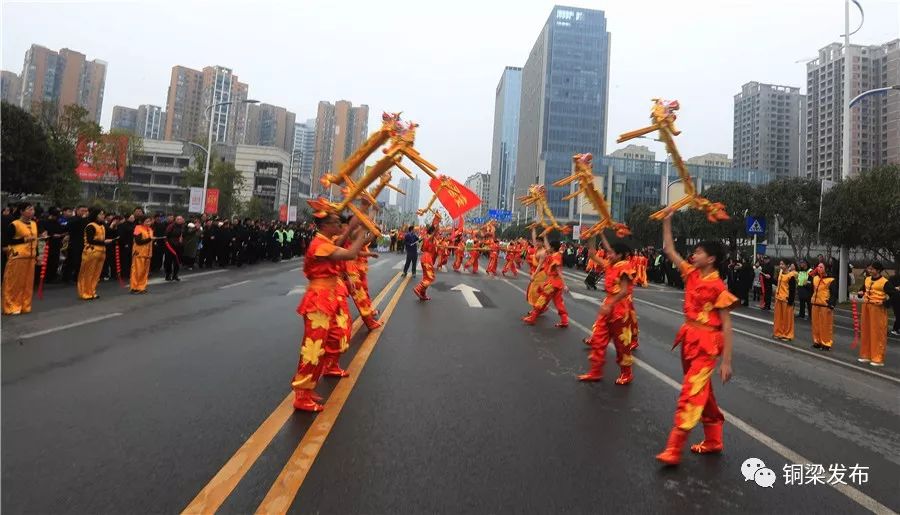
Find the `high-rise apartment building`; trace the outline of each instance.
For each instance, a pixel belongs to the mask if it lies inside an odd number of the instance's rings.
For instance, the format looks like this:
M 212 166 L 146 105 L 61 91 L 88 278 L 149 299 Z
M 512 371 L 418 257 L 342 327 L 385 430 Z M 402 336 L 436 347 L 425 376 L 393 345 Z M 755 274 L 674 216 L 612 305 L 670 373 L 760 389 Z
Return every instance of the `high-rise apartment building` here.
M 341 100 L 332 104 L 326 101 L 320 101 L 318 105 L 316 124 L 315 146 L 313 162 L 313 176 L 312 185 L 314 194 L 319 195 L 324 192 L 324 188 L 318 180 L 325 174 L 336 170 L 367 138 L 368 106 L 364 104 L 353 108 L 351 101 Z M 363 164 L 353 173 L 357 175 L 363 170 Z
M 493 209 L 508 210 L 512 208 L 515 184 L 516 166 L 518 147 L 519 118 L 522 78 L 522 68 L 506 66 L 496 89 L 490 181 L 491 197 L 483 199 L 484 203 Z
M 26 53 L 21 78 L 21 85 L 17 104 L 27 111 L 32 112 L 36 104 L 51 104 L 50 112 L 61 114 L 66 106 L 75 104 L 83 107 L 89 112 L 89 119 L 99 123 L 101 115 L 105 84 L 107 63 L 98 59 L 88 61 L 84 54 L 65 48 L 57 52 L 39 45 L 33 44 Z
M 295 175 L 298 181 L 298 194 L 304 197 L 309 197 L 311 194 L 310 190 L 314 155 L 315 149 L 315 133 L 316 119 L 310 119 L 303 123 L 295 123 L 293 146 L 293 166 Z
M 522 86 L 516 176 L 516 197 L 526 194 L 530 184 L 538 183 L 546 186 L 549 206 L 555 216 L 562 221 L 577 219 L 579 203 L 573 200 L 564 201 L 563 197 L 572 191 L 570 187 L 555 188 L 552 183 L 570 174 L 572 154 L 589 152 L 596 156 L 605 156 L 605 143 L 607 135 L 609 58 L 610 36 L 603 11 L 571 7 L 555 6 L 534 44 L 522 72 Z M 516 203 L 516 210 L 524 210 Z
M 767 84 L 752 81 L 743 85 L 741 92 L 734 96 L 733 164 L 737 167 L 771 171 L 777 178 L 797 176 L 801 174 L 801 157 L 806 153 L 800 149 L 806 144 L 802 137 L 805 133 L 806 98 L 797 87 Z M 710 166 L 722 166 L 717 163 Z
M 479 206 L 467 212 L 465 217 L 486 217 L 490 205 L 485 201 L 491 197 L 491 175 L 487 173 L 475 173 L 466 178 L 465 186 L 475 193 L 482 201 Z
M 729 158 L 727 154 L 717 153 L 709 153 L 692 157 L 685 160 L 686 164 L 706 166 L 724 168 L 728 168 L 732 167 L 733 160 Z
M 609 156 L 619 158 L 637 160 L 655 161 L 656 157 L 656 153 L 645 146 L 630 144 L 625 147 L 616 150 L 610 153 Z
M 117 105 L 113 107 L 110 130 L 118 130 L 127 131 L 132 133 L 136 133 L 137 115 L 137 109 Z
M 3 70 L 0 73 L 0 100 L 19 106 L 20 77 L 12 71 Z
M 841 44 L 833 43 L 819 50 L 818 58 L 807 63 L 806 154 L 805 176 L 816 179 L 839 179 L 842 175 L 842 150 L 844 71 L 845 52 Z M 900 162 L 900 94 L 892 93 L 885 95 L 868 97 L 853 107 L 850 113 L 850 176 L 880 165 Z M 900 83 L 900 38 L 881 45 L 850 45 L 851 83 L 850 98 L 871 89 L 892 86 Z
M 399 181 L 398 188 L 406 193 L 403 195 L 398 195 L 398 199 L 397 203 L 399 212 L 406 215 L 411 214 L 415 214 L 419 207 L 420 183 L 418 176 L 411 180 L 407 176 L 402 176 Z
M 292 150 L 294 143 L 294 136 L 296 115 L 283 107 L 263 103 L 256 105 L 249 105 L 247 109 L 247 131 L 242 143 L 249 145 L 270 146 L 276 146 L 288 152 Z
M 246 121 L 247 105 L 242 102 L 248 98 L 248 85 L 239 81 L 231 69 L 220 66 L 209 66 L 200 71 L 181 66 L 173 66 L 167 98 L 164 138 L 168 140 L 206 141 L 212 123 L 213 142 L 231 145 L 241 143 Z M 225 102 L 234 102 L 226 105 L 215 105 Z
M 135 109 L 122 106 L 114 106 L 111 124 L 111 129 L 124 130 L 132 133 L 144 139 L 158 140 L 162 139 L 165 123 L 166 113 L 158 106 L 144 104 Z

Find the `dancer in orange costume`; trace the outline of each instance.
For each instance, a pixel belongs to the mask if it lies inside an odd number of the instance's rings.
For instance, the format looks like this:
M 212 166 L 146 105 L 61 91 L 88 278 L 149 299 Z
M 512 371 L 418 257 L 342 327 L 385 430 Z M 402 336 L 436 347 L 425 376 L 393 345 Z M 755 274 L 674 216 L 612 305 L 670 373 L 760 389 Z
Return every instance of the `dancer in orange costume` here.
M 130 276 L 130 291 L 134 294 L 146 294 L 150 269 L 150 264 L 152 248 L 152 241 L 166 238 L 163 236 L 154 236 L 152 226 L 154 217 L 146 216 L 139 223 L 135 228 L 133 234 L 133 239 L 132 262 Z
M 867 276 L 858 295 L 862 298 L 860 348 L 858 361 L 863 363 L 869 362 L 871 366 L 879 367 L 884 365 L 884 360 L 888 327 L 887 302 L 888 298 L 887 289 L 887 278 L 883 277 L 883 265 L 877 261 L 871 263 L 866 269 Z
M 529 267 L 529 275 L 533 275 L 538 267 L 538 261 L 536 255 L 538 249 L 536 245 L 532 243 L 533 244 L 529 244 L 526 250 L 526 260 Z
M 775 299 L 773 333 L 774 338 L 791 342 L 794 338 L 794 302 L 796 294 L 796 272 L 792 261 L 788 259 L 782 259 L 779 265 L 780 271 L 778 277 L 774 294 Z
M 343 271 L 341 262 L 356 260 L 366 240 L 364 233 L 359 230 L 348 249 L 335 245 L 334 238 L 341 236 L 341 218 L 336 214 L 318 212 L 316 222 L 317 233 L 310 243 L 305 256 L 304 273 L 309 282 L 306 292 L 296 311 L 304 320 L 304 336 L 297 370 L 292 381 L 295 398 L 293 404 L 295 409 L 315 412 L 324 409 L 317 401 L 322 399 L 313 391 L 327 364 L 338 367 L 337 360 L 342 348 L 348 346 L 347 337 L 350 326 L 350 312 L 345 309 L 347 290 L 341 278 Z
M 31 312 L 34 282 L 35 266 L 37 258 L 37 244 L 39 239 L 37 223 L 33 220 L 35 212 L 34 206 L 30 203 L 23 202 L 18 205 L 16 211 L 21 216 L 3 228 L 3 245 L 9 259 L 3 273 L 2 296 L 2 314 L 7 315 L 19 315 Z
M 353 299 L 359 313 L 369 331 L 379 328 L 382 324 L 376 319 L 377 315 L 373 309 L 367 283 L 368 257 L 378 258 L 378 254 L 369 251 L 368 244 L 372 242 L 371 238 L 359 252 L 356 260 L 349 260 L 342 263 L 344 267 L 350 295 Z M 342 245 L 348 249 L 352 243 L 348 240 Z
M 465 265 L 464 264 L 464 269 L 469 270 L 471 267 L 471 274 L 478 274 L 480 255 L 483 249 L 481 247 L 481 241 L 477 238 L 473 241 L 473 245 L 469 252 L 469 258 Z
M 464 234 L 460 234 L 456 236 L 454 251 L 454 259 L 453 270 L 458 273 L 460 272 L 460 267 L 462 266 L 465 255 L 465 238 Z
M 446 272 L 447 270 L 446 266 L 448 262 L 449 258 L 450 248 L 450 241 L 449 237 L 439 237 L 437 240 L 438 252 L 438 256 L 439 262 L 437 268 L 442 271 Z
M 435 272 L 434 270 L 437 253 L 437 233 L 440 223 L 441 217 L 435 213 L 432 223 L 426 230 L 426 235 L 422 240 L 422 253 L 420 260 L 423 276 L 422 280 L 414 289 L 414 294 L 424 301 L 431 300 L 427 295 L 427 288 L 435 281 Z
M 516 258 L 521 255 L 521 249 L 519 246 L 517 241 L 512 241 L 507 244 L 506 253 L 506 262 L 504 267 L 500 273 L 505 276 L 508 271 L 515 277 L 518 277 L 518 272 Z
M 106 255 L 106 246 L 116 238 L 108 239 L 105 235 L 105 227 L 103 223 L 105 219 L 105 212 L 101 209 L 95 208 L 90 211 L 88 218 L 91 222 L 86 225 L 84 232 L 84 247 L 82 253 L 82 259 L 77 284 L 77 290 L 80 300 L 92 300 L 100 297 L 96 292 Z
M 637 340 L 638 328 L 637 317 L 633 304 L 633 293 L 635 273 L 628 258 L 631 250 L 622 242 L 611 246 L 602 231 L 600 235 L 609 259 L 602 259 L 591 251 L 590 259 L 605 269 L 604 288 L 606 295 L 593 326 L 591 336 L 583 341 L 592 348 L 589 358 L 591 365 L 590 371 L 577 377 L 581 381 L 598 381 L 602 379 L 607 347 L 611 339 L 616 350 L 616 361 L 620 368 L 620 374 L 615 383 L 621 385 L 626 385 L 633 380 L 633 359 L 632 355 L 633 345 Z
M 500 246 L 498 241 L 495 237 L 490 240 L 489 247 L 489 259 L 488 264 L 486 268 L 486 274 L 490 275 L 497 276 L 497 270 L 499 258 Z
M 728 291 L 717 270 L 721 265 L 726 251 L 719 241 L 702 242 L 696 246 L 692 255 L 692 264 L 688 264 L 674 249 L 671 225 L 671 212 L 663 219 L 664 253 L 679 269 L 685 281 L 684 314 L 686 318 L 675 339 L 675 346 L 681 345 L 681 357 L 684 379 L 675 414 L 674 423 L 664 451 L 655 457 L 666 465 L 676 465 L 680 462 L 682 449 L 691 429 L 702 420 L 704 428 L 704 441 L 691 447 L 691 451 L 698 454 L 717 453 L 723 451 L 722 434 L 724 417 L 718 407 L 713 393 L 711 379 L 718 356 L 722 357 L 718 373 L 724 385 L 730 379 L 732 372 L 732 329 L 730 311 L 740 301 Z
M 647 273 L 648 259 L 643 252 L 638 252 L 636 255 L 636 274 L 635 285 L 642 287 L 647 287 Z
M 830 351 L 833 344 L 833 322 L 834 318 L 833 311 L 838 295 L 838 284 L 833 277 L 828 277 L 824 263 L 820 263 L 815 269 L 812 281 L 813 285 L 813 292 L 811 300 L 811 325 L 813 342 L 813 347 L 825 351 Z
M 520 238 L 516 241 L 517 247 L 517 251 L 515 255 L 515 265 L 518 270 L 523 270 L 522 262 L 525 252 L 526 254 L 527 244 L 524 238 Z
M 539 287 L 539 294 L 533 305 L 533 309 L 522 319 L 527 325 L 534 325 L 537 319 L 549 306 L 550 301 L 552 300 L 560 317 L 560 321 L 555 326 L 561 328 L 568 327 L 569 323 L 568 315 L 563 298 L 563 294 L 567 289 L 561 275 L 562 259 L 561 245 L 559 241 L 547 242 L 544 236 L 546 246 L 554 252 L 547 256 L 543 263 L 542 267 L 548 278 Z

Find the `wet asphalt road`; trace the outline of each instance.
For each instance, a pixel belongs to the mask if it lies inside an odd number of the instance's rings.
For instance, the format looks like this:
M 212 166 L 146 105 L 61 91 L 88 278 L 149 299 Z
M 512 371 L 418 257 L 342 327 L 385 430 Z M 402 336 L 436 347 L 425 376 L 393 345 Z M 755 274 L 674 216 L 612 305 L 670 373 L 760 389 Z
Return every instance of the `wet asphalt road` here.
M 366 343 L 372 351 L 288 508 L 295 513 L 608 513 L 857 513 L 900 510 L 900 360 L 896 338 L 889 346 L 886 368 L 875 371 L 854 362 L 849 319 L 837 318 L 835 350 L 827 355 L 809 349 L 807 324 L 799 321 L 795 343 L 785 346 L 769 339 L 771 314 L 743 308 L 735 319 L 734 380 L 724 386 L 715 378 L 715 393 L 726 413 L 725 452 L 719 456 L 686 455 L 678 469 L 661 468 L 652 457 L 663 448 L 672 420 L 682 370 L 670 344 L 680 323 L 680 292 L 653 285 L 636 293 L 641 345 L 635 383 L 617 387 L 611 348 L 604 382 L 580 385 L 574 376 L 587 369 L 587 353 L 581 341 L 596 315 L 598 294 L 584 290 L 580 272 L 566 271 L 566 280 L 577 297 L 565 297 L 574 325 L 557 330 L 552 308 L 534 328 L 521 325 L 526 281 L 440 272 L 427 304 L 412 295 L 413 282 L 394 281 L 399 256 L 387 255 L 374 262 L 369 276 L 373 296 L 391 282 L 380 308 L 396 303 L 385 329 Z M 181 284 L 154 284 L 146 297 L 122 294 L 114 283 L 104 283 L 99 301 L 78 303 L 70 290 L 52 289 L 31 316 L 2 319 L 2 510 L 7 513 L 169 513 L 182 511 L 284 400 L 296 362 L 302 327 L 294 312 L 305 280 L 294 261 L 186 277 Z M 233 490 L 221 501 L 220 513 L 246 513 L 256 511 L 304 436 L 337 401 L 327 397 L 339 381 L 327 378 L 318 389 L 329 400 L 324 414 L 289 413 Z M 868 466 L 868 481 L 839 490 L 827 485 L 786 486 L 783 468 L 792 463 Z M 759 457 L 778 477 L 771 489 L 742 478 L 741 462 Z M 470 307 L 454 286 L 472 285 L 483 308 Z M 368 332 L 361 330 L 342 361 L 348 367 Z M 22 339 L 37 332 L 108 315 L 106 319 Z M 690 441 L 703 437 L 698 427 Z

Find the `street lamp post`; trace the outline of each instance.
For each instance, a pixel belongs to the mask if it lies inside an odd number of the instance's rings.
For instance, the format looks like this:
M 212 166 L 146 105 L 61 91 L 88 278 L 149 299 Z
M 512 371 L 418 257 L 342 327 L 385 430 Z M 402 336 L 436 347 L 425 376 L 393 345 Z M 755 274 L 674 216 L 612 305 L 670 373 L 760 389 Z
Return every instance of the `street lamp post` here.
M 235 101 L 229 101 L 214 103 L 207 106 L 205 111 L 209 111 L 209 118 L 208 140 L 206 162 L 204 175 L 203 192 L 204 211 L 207 195 L 208 183 L 210 168 L 213 127 L 213 116 L 212 109 L 218 106 L 240 104 L 255 104 L 260 102 L 258 100 L 254 100 L 246 99 L 247 100 Z

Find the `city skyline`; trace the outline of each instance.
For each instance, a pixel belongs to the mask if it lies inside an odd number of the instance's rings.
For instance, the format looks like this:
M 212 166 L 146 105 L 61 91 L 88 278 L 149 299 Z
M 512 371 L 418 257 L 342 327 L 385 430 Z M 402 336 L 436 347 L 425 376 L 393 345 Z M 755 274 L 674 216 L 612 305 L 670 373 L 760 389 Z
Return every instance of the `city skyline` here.
M 303 119 L 314 116 L 318 100 L 344 98 L 369 104 L 369 127 L 375 127 L 382 110 L 400 110 L 421 125 L 416 146 L 445 173 L 463 181 L 473 167 L 487 169 L 490 164 L 494 96 L 498 75 L 507 66 L 522 66 L 554 2 L 518 2 L 513 13 L 506 4 L 482 5 L 473 2 L 386 12 L 371 4 L 353 3 L 357 15 L 353 21 L 334 16 L 348 7 L 268 3 L 244 10 L 225 9 L 210 14 L 201 2 L 180 2 L 180 19 L 171 19 L 155 4 L 4 4 L 2 68 L 20 74 L 25 51 L 34 43 L 50 48 L 71 48 L 109 64 L 100 124 L 109 128 L 113 106 L 164 105 L 172 67 L 178 65 L 198 69 L 213 63 L 233 69 L 250 88 L 250 97 L 289 109 Z M 666 2 L 643 2 L 637 6 L 573 3 L 605 12 L 612 35 L 608 127 L 605 144 L 608 153 L 616 149 L 615 135 L 645 121 L 651 96 L 678 98 L 683 106 L 678 122 L 685 135 L 678 142 L 686 156 L 731 151 L 733 93 L 749 80 L 800 87 L 805 93 L 806 71 L 804 60 L 815 58 L 817 50 L 839 40 L 843 24 L 843 5 L 837 1 L 829 9 L 820 2 L 806 0 L 785 3 L 735 2 L 725 6 L 715 2 L 696 2 L 673 11 Z M 382 39 L 384 26 L 404 26 L 404 51 L 418 72 L 399 81 L 385 79 L 386 64 L 357 50 Z M 881 44 L 897 37 L 900 2 L 866 3 L 866 24 L 851 39 L 852 44 Z M 300 29 L 309 38 L 323 40 L 336 30 L 346 34 L 345 40 L 318 52 L 300 53 L 290 68 L 267 56 L 266 48 L 293 43 L 289 36 Z M 264 20 L 273 27 L 265 48 L 244 37 L 226 41 L 211 37 L 224 23 L 251 24 Z M 459 40 L 455 26 L 464 22 L 472 33 L 496 31 L 496 19 L 504 19 L 503 38 Z M 170 43 L 151 36 L 164 19 L 174 37 Z M 654 20 L 645 13 L 666 11 L 666 24 L 655 24 L 651 37 L 647 27 Z M 133 24 L 109 24 L 108 19 L 145 19 L 146 31 Z M 661 155 L 659 144 L 645 140 L 652 150 Z M 215 23 L 195 24 L 193 19 L 209 18 Z M 439 16 L 445 23 L 428 22 Z M 729 23 L 740 15 L 741 24 Z M 42 24 L 26 23 L 41 18 Z

